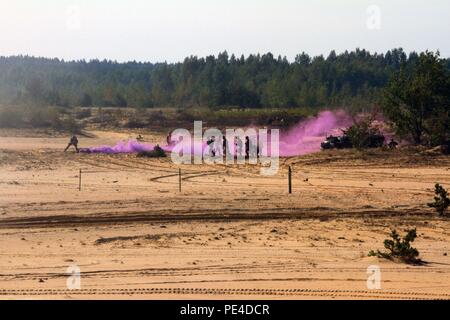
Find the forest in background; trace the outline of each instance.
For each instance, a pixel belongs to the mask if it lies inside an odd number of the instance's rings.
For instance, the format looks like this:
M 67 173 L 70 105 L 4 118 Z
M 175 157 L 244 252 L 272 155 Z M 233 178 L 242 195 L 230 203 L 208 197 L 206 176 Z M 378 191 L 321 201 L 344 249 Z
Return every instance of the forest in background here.
M 337 54 L 333 51 L 326 57 L 320 56 L 312 57 L 305 53 L 299 54 L 292 63 L 284 57 L 274 57 L 271 53 L 236 57 L 225 52 L 204 58 L 192 56 L 179 63 L 152 63 L 132 62 L 120 63 L 104 60 L 72 61 L 24 56 L 0 57 L 0 105 L 8 106 L 21 105 L 31 106 L 88 107 L 125 107 L 148 108 L 174 107 L 179 108 L 197 107 L 224 108 L 303 108 L 344 107 L 350 110 L 363 110 L 378 104 L 391 76 L 399 70 L 401 65 L 412 65 L 417 61 L 420 54 L 414 52 L 406 54 L 402 49 L 396 49 L 380 54 L 358 49 L 354 51 Z M 450 59 L 446 59 L 446 65 L 450 70 Z

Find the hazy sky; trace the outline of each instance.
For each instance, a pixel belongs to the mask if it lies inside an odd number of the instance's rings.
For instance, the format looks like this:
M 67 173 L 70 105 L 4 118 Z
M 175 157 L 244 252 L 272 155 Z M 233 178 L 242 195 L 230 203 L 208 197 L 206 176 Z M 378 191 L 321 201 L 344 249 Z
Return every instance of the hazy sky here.
M 396 47 L 402 47 L 407 51 L 440 50 L 443 57 L 450 57 L 450 0 L 220 0 L 0 0 L 0 55 L 13 55 L 22 54 L 69 59 L 93 58 L 118 60 L 160 61 L 177 62 L 190 55 L 204 56 L 226 50 L 237 55 L 269 52 L 285 55 L 291 60 L 298 53 L 304 51 L 312 55 L 321 54 L 327 55 L 331 49 L 341 52 L 347 49 L 352 50 L 358 47 L 380 52 Z

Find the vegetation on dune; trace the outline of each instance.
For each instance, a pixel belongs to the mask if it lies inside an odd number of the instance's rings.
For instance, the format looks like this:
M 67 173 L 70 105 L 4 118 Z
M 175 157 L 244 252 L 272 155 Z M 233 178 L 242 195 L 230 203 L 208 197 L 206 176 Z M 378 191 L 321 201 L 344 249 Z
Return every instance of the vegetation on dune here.
M 434 202 L 430 203 L 428 203 L 428 206 L 435 209 L 438 213 L 441 216 L 446 215 L 445 214 L 447 210 L 450 205 L 450 199 L 448 196 L 448 191 L 443 188 L 440 184 L 436 183 L 435 186 L 435 193 Z
M 394 74 L 385 91 L 385 97 L 383 105 L 384 109 L 384 114 L 391 120 L 398 135 L 411 138 L 415 144 L 420 144 L 437 145 L 445 143 L 450 137 L 450 75 L 448 67 L 448 61 L 440 58 L 438 53 L 426 52 L 421 54 L 413 64 L 402 64 L 399 71 Z
M 177 116 L 178 120 L 187 119 L 191 121 L 202 119 L 207 125 L 216 126 L 232 125 L 237 126 L 247 126 L 251 124 L 256 125 L 287 126 L 296 124 L 301 120 L 309 116 L 314 115 L 318 111 L 310 108 L 280 109 L 236 109 L 238 108 L 226 109 L 196 108 L 188 108 L 184 109 L 178 109 Z
M 5 128 L 51 128 L 58 131 L 64 131 L 74 133 L 81 133 L 83 126 L 80 122 L 76 120 L 72 114 L 63 109 L 55 107 L 43 107 L 39 108 L 27 107 L 5 107 L 0 109 L 0 127 Z
M 360 120 L 355 120 L 354 124 L 346 131 L 346 135 L 349 139 L 353 147 L 360 150 L 370 148 L 377 147 L 381 147 L 385 140 L 379 128 L 373 125 L 373 120 L 370 116 Z
M 19 106 L 13 107 L 0 107 L 0 128 L 53 128 L 58 130 L 71 131 L 75 128 L 81 129 L 86 126 L 106 128 L 123 128 L 127 129 L 146 128 L 170 130 L 170 128 L 185 127 L 192 127 L 194 120 L 202 120 L 205 126 L 223 127 L 256 125 L 285 127 L 296 124 L 301 120 L 316 113 L 311 109 L 229 109 L 191 108 L 182 109 L 164 108 L 160 109 L 126 108 L 82 108 L 78 107 L 70 109 L 58 107 L 43 107 L 35 108 Z
M 421 261 L 418 259 L 419 251 L 415 248 L 410 245 L 416 239 L 417 235 L 416 229 L 406 230 L 406 234 L 402 239 L 396 230 L 392 230 L 390 235 L 391 239 L 384 240 L 384 247 L 389 251 L 385 252 L 381 252 L 380 250 L 375 251 L 371 250 L 369 253 L 369 256 L 374 256 L 391 260 L 394 259 L 398 259 L 403 262 L 408 263 L 417 263 Z

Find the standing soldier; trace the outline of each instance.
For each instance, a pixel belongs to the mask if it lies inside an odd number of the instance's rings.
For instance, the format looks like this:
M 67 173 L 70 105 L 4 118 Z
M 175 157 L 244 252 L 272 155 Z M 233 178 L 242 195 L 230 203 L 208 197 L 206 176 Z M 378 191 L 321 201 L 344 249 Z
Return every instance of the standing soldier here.
M 226 154 L 227 156 L 232 154 L 230 154 L 230 153 L 228 141 L 225 136 L 224 134 L 223 139 L 223 153 L 224 157 Z
M 64 151 L 65 153 L 69 148 L 70 146 L 74 146 L 76 150 L 77 154 L 79 152 L 78 145 L 78 140 L 76 136 L 74 135 L 73 135 L 70 140 L 69 144 L 67 146 Z
M 236 144 L 237 154 L 240 156 L 242 156 L 243 147 L 243 143 L 241 139 L 239 138 L 241 137 L 236 137 L 236 141 L 235 146 Z
M 207 141 L 208 149 L 209 147 L 208 151 L 210 155 L 210 156 L 215 157 L 215 152 L 216 154 L 215 147 L 215 138 L 214 136 L 212 137 L 208 137 Z
M 167 143 L 167 146 L 171 146 L 173 144 L 172 137 L 172 132 L 169 132 L 166 139 Z
M 245 139 L 245 154 L 246 158 L 249 158 L 250 152 L 250 140 L 248 136 L 246 136 Z

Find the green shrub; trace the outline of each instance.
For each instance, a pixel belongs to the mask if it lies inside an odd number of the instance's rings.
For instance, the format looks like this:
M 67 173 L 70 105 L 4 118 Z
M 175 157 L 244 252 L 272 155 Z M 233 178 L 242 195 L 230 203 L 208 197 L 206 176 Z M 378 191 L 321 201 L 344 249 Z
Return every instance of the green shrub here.
M 421 261 L 418 259 L 419 251 L 415 248 L 410 245 L 416 239 L 417 235 L 416 228 L 410 230 L 406 230 L 406 234 L 402 239 L 396 230 L 392 230 L 390 237 L 393 239 L 386 239 L 384 242 L 384 246 L 389 252 L 374 251 L 372 249 L 369 253 L 369 256 L 375 256 L 391 260 L 395 258 L 407 263 L 416 263 Z
M 440 184 L 436 183 L 435 186 L 435 193 L 434 202 L 428 204 L 429 207 L 435 208 L 435 209 L 441 217 L 445 214 L 450 204 L 450 200 L 448 196 L 448 191 L 443 188 Z
M 379 147 L 383 146 L 384 140 L 385 140 L 379 129 L 379 128 L 372 126 L 372 119 L 367 118 L 360 121 L 356 122 L 346 131 L 346 135 L 348 136 L 353 147 L 359 150 L 369 148 Z

